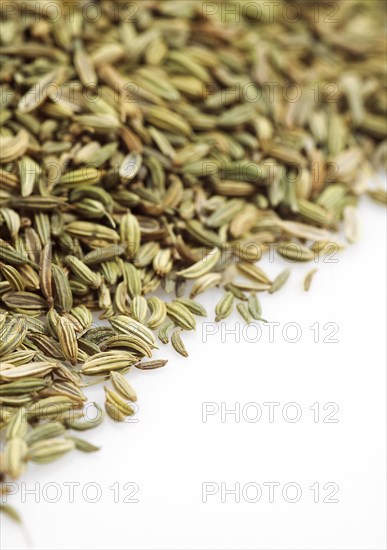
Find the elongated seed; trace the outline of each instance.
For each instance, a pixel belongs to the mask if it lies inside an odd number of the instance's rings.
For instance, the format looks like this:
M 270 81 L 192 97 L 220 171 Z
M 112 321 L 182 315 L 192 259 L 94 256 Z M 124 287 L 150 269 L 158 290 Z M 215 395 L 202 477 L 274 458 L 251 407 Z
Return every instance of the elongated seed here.
M 173 347 L 178 353 L 184 357 L 188 357 L 188 353 L 181 337 L 181 329 L 177 329 L 172 333 L 171 342 L 171 343 Z
M 137 395 L 135 391 L 131 386 L 123 375 L 118 372 L 112 371 L 110 374 L 111 380 L 115 388 L 122 396 L 124 398 L 130 401 L 137 401 Z
M 231 315 L 233 309 L 234 297 L 233 293 L 228 290 L 217 304 L 215 310 L 216 315 L 215 319 L 217 323 L 218 322 L 226 318 Z
M 290 269 L 286 269 L 280 273 L 274 280 L 269 291 L 269 293 L 273 293 L 278 291 L 285 284 L 288 279 L 290 275 Z
M 304 289 L 305 291 L 309 291 L 312 280 L 314 276 L 317 271 L 317 269 L 312 269 L 306 276 L 304 282 Z

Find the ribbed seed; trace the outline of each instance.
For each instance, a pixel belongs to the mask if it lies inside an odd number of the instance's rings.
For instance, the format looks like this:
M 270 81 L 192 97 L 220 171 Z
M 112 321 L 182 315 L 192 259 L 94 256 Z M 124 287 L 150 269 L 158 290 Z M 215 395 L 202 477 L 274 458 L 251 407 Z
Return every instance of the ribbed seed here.
M 214 321 L 218 322 L 230 316 L 233 309 L 234 297 L 233 292 L 227 291 L 221 299 L 217 304 L 215 310 L 216 316 Z
M 74 256 L 67 256 L 65 259 L 65 263 L 79 280 L 81 282 L 93 288 L 98 288 L 101 283 L 101 276 L 93 271 L 80 260 Z
M 166 344 L 169 342 L 168 333 L 175 325 L 176 324 L 172 321 L 166 321 L 160 328 L 158 332 L 158 337 L 162 343 Z
M 21 350 L 19 351 L 15 351 L 5 355 L 1 354 L 1 360 L 2 362 L 11 364 L 15 366 L 23 365 L 31 362 L 35 355 L 36 351 L 26 350 Z
M 196 321 L 189 309 L 181 303 L 174 301 L 166 304 L 167 313 L 170 318 L 179 326 L 184 329 L 189 330 L 195 330 L 196 326 Z
M 79 305 L 71 309 L 71 315 L 77 319 L 84 329 L 89 328 L 91 325 L 93 321 L 93 317 L 91 312 L 88 308 L 83 305 Z
M 7 265 L 0 262 L 0 271 L 5 279 L 11 286 L 12 290 L 17 291 L 23 291 L 25 288 L 25 284 L 22 277 L 17 268 L 11 265 Z
M 87 266 L 100 264 L 101 262 L 105 262 L 110 260 L 114 260 L 123 254 L 125 250 L 125 244 L 113 244 L 108 246 L 98 248 L 90 252 L 83 257 L 83 261 Z
M 133 298 L 140 295 L 142 290 L 142 287 L 140 271 L 131 263 L 125 262 L 123 268 L 124 266 L 124 277 L 126 285 L 127 290 L 130 297 Z
M 267 284 L 271 284 L 270 280 L 263 270 L 256 265 L 244 262 L 237 262 L 237 268 L 243 275 L 252 280 L 260 283 Z
M 36 427 L 26 435 L 25 440 L 28 446 L 30 446 L 35 443 L 42 440 L 51 439 L 64 434 L 65 432 L 65 428 L 62 423 L 58 422 L 48 422 L 48 423 L 40 425 Z
M 247 301 L 248 298 L 244 292 L 238 288 L 233 284 L 231 283 L 229 283 L 225 285 L 225 290 L 230 291 L 231 291 L 236 298 L 243 301 Z
M 121 394 L 123 398 L 133 402 L 137 401 L 137 395 L 135 391 L 130 384 L 129 384 L 124 376 L 118 372 L 111 371 L 110 376 L 113 385 L 117 392 Z
M 278 253 L 285 258 L 290 261 L 310 261 L 314 259 L 314 255 L 313 251 L 302 245 L 298 243 L 294 242 L 283 242 L 278 245 L 277 248 Z
M 97 354 L 87 359 L 81 369 L 82 374 L 90 376 L 91 375 L 95 375 L 113 370 L 119 370 L 132 365 L 137 362 L 137 358 L 133 354 L 123 351 L 114 350 L 116 351 L 108 351 Z
M 186 308 L 192 313 L 195 315 L 207 317 L 207 313 L 204 307 L 199 303 L 191 299 L 187 298 L 177 298 L 174 302 L 181 304 Z
M 34 267 L 38 267 L 36 263 L 30 260 L 24 255 L 15 250 L 10 246 L 6 246 L 0 241 L 0 260 L 4 261 L 5 263 L 9 263 L 17 266 L 21 265 L 26 264 L 30 265 Z
M 111 390 L 105 387 L 106 402 L 112 407 L 117 410 L 125 417 L 131 416 L 135 414 L 135 409 L 124 400 L 118 393 Z
M 152 360 L 154 361 L 142 362 L 141 362 L 135 365 L 135 367 L 141 370 L 151 370 L 155 369 L 160 368 L 166 365 L 168 361 L 166 360 Z
M 54 362 L 44 361 L 39 362 L 31 362 L 26 365 L 16 366 L 6 363 L 0 363 L 0 379 L 7 381 L 10 381 L 22 378 L 27 378 L 31 377 L 44 376 L 49 373 L 54 369 L 56 365 Z
M 93 452 L 100 450 L 100 447 L 98 447 L 82 439 L 74 437 L 75 436 L 68 436 L 67 435 L 66 440 L 73 442 L 77 450 L 88 453 Z
M 68 360 L 73 364 L 77 364 L 78 346 L 75 330 L 73 323 L 69 322 L 69 320 L 64 317 L 60 317 L 58 322 L 57 329 L 59 341 L 64 357 Z
M 142 296 L 135 296 L 132 301 L 131 306 L 131 314 L 134 319 L 139 322 L 144 324 L 147 316 L 148 307 L 146 299 Z
M 14 438 L 19 438 L 24 439 L 25 436 L 28 430 L 28 426 L 26 412 L 25 408 L 21 406 L 15 413 L 12 417 L 10 422 L 9 422 L 7 427 L 5 436 L 6 440 L 10 440 Z
M 28 459 L 33 462 L 40 464 L 44 464 L 52 462 L 60 458 L 75 448 L 75 443 L 68 439 L 51 438 L 33 443 L 28 449 Z
M 254 320 L 260 320 L 261 318 L 262 313 L 262 309 L 258 296 L 254 293 L 250 293 L 248 299 L 248 311 Z
M 122 334 L 132 335 L 137 336 L 150 346 L 155 348 L 156 344 L 155 338 L 152 332 L 147 327 L 128 316 L 119 315 L 109 320 L 109 321 L 113 329 Z
M 5 446 L 4 455 L 5 469 L 11 478 L 16 479 L 21 476 L 26 466 L 26 459 L 28 448 L 26 442 L 22 438 L 18 437 L 13 438 L 8 440 Z
M 136 217 L 129 212 L 122 217 L 120 225 L 120 236 L 122 244 L 124 244 L 126 248 L 126 256 L 130 259 L 136 257 L 140 247 L 140 227 L 138 221 Z
M 149 318 L 147 319 L 146 324 L 150 329 L 154 329 L 160 326 L 164 321 L 166 317 L 167 312 L 165 303 L 159 298 L 155 296 L 151 296 L 153 297 L 148 298 L 147 303 L 150 314 Z
M 103 412 L 101 408 L 98 404 L 94 402 L 93 404 L 97 412 L 96 416 L 91 419 L 88 417 L 81 420 L 66 420 L 65 423 L 67 428 L 72 429 L 78 431 L 86 431 L 94 428 L 98 426 L 103 422 L 104 416 Z
M 11 309 L 18 313 L 35 314 L 42 314 L 47 307 L 46 301 L 40 296 L 31 292 L 23 291 L 11 291 L 13 292 L 8 292 L 1 297 L 6 306 Z
M 274 280 L 269 291 L 270 295 L 271 294 L 279 290 L 285 284 L 288 279 L 290 275 L 290 269 L 286 269 L 280 273 Z
M 0 355 L 8 354 L 17 349 L 24 339 L 27 333 L 27 329 L 26 324 L 23 318 L 14 316 L 7 322 L 6 322 L 0 330 Z
M 198 278 L 192 287 L 190 295 L 191 299 L 204 292 L 208 289 L 214 286 L 219 286 L 222 279 L 221 275 L 217 273 L 209 273 Z
M 206 274 L 213 269 L 219 260 L 221 255 L 221 251 L 216 247 L 201 260 L 197 262 L 188 268 L 178 272 L 178 275 L 187 279 L 196 279 Z
M 105 351 L 117 348 L 127 350 L 136 355 L 151 357 L 154 349 L 156 346 L 154 345 L 152 346 L 145 342 L 142 336 L 138 334 L 130 333 L 132 334 L 120 334 L 110 337 L 105 340 L 100 344 L 100 348 Z
M 46 243 L 43 248 L 40 258 L 40 287 L 43 294 L 47 301 L 48 306 L 51 307 L 53 304 L 52 275 L 52 248 L 51 243 Z
M 185 347 L 181 337 L 181 329 L 177 329 L 172 333 L 171 342 L 171 343 L 173 347 L 178 353 L 184 357 L 188 357 L 188 353 Z
M 236 308 L 241 316 L 248 325 L 252 320 L 248 307 L 244 303 L 240 303 L 238 304 L 237 304 Z
M 73 297 L 71 289 L 68 278 L 63 268 L 52 263 L 52 271 L 53 279 L 55 287 L 56 294 L 55 301 L 57 301 L 64 312 L 67 312 L 71 310 L 73 303 Z
M 38 392 L 43 389 L 47 386 L 47 382 L 41 379 L 32 377 L 30 378 L 26 378 L 22 380 L 8 383 L 9 384 L 2 384 L 0 387 L 0 397 L 7 396 L 27 395 L 33 392 Z

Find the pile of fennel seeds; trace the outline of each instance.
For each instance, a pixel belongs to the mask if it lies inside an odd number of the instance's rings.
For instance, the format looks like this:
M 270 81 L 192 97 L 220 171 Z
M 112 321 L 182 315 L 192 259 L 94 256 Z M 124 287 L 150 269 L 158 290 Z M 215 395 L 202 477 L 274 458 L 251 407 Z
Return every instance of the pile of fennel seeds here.
M 75 433 L 100 424 L 104 414 L 99 404 L 93 423 L 83 417 L 86 384 L 105 383 L 105 412 L 117 422 L 133 414 L 136 394 L 124 375 L 133 367 L 151 369 L 164 366 L 165 361 L 151 359 L 158 340 L 171 343 L 181 355 L 187 356 L 181 333 L 195 329 L 195 317 L 207 314 L 194 297 L 213 286 L 224 287 L 224 294 L 215 309 L 216 320 L 226 319 L 235 308 L 246 322 L 263 319 L 258 292 L 276 292 L 287 280 L 289 269 L 271 280 L 257 263 L 269 245 L 289 261 L 311 262 L 316 256 L 332 251 L 332 233 L 343 226 L 348 243 L 358 240 L 356 205 L 364 193 L 384 204 L 387 196 L 381 186 L 369 187 L 386 159 L 385 14 L 382 1 L 343 1 L 334 21 L 327 18 L 324 1 L 319 12 L 303 3 L 297 19 L 289 17 L 285 1 L 273 13 L 251 18 L 241 2 L 219 2 L 211 11 L 205 2 L 152 0 L 135 3 L 135 14 L 123 3 L 105 2 L 13 2 L 11 11 L 2 2 L 0 97 L 0 493 L 7 491 L 6 481 L 20 477 L 30 461 L 47 464 L 75 448 L 88 453 L 97 449 Z M 93 326 L 91 310 L 97 310 L 110 326 Z M 153 294 L 160 288 L 171 297 L 166 301 Z M 240 12 L 240 17 L 224 17 L 228 9 Z M 313 270 L 305 279 L 305 290 L 311 285 Z M 17 517 L 6 503 L 0 509 Z

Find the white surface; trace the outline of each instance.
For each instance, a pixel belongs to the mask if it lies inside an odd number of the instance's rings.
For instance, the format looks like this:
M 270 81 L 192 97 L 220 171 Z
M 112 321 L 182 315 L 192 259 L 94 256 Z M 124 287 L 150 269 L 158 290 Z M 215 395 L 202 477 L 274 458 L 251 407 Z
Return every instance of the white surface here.
M 220 332 L 203 343 L 200 325 L 197 334 L 183 334 L 190 356 L 185 360 L 163 345 L 157 356 L 170 359 L 168 365 L 159 371 L 130 373 L 129 379 L 139 394 L 138 422 L 119 426 L 108 420 L 98 430 L 85 432 L 84 437 L 104 448 L 93 455 L 73 454 L 50 466 L 30 468 L 23 481 L 25 490 L 36 486 L 38 496 L 25 495 L 21 504 L 22 487 L 11 500 L 25 519 L 24 532 L 7 519 L 1 518 L 1 549 L 25 548 L 28 540 L 34 548 L 103 549 L 385 549 L 385 486 L 386 430 L 385 337 L 386 217 L 384 208 L 365 200 L 361 210 L 363 239 L 340 255 L 336 264 L 320 263 L 309 294 L 302 290 L 303 277 L 313 265 L 295 265 L 286 288 L 274 296 L 262 295 L 264 315 L 269 321 L 278 322 L 273 344 L 269 342 L 269 332 L 264 327 L 260 341 L 255 344 L 242 340 L 237 344 L 231 334 L 222 343 Z M 221 484 L 233 485 L 260 484 L 263 493 L 260 501 L 253 504 L 226 494 L 226 502 L 221 503 Z M 203 402 L 242 407 L 240 422 L 228 415 L 222 424 L 220 413 L 202 421 Z M 285 323 L 297 322 L 303 334 L 297 343 L 286 342 L 281 332 Z M 281 496 L 284 484 L 295 482 L 303 492 L 299 502 L 289 503 Z M 303 415 L 295 424 L 283 419 L 282 409 L 289 402 L 297 402 Z M 259 422 L 247 422 L 242 414 L 253 416 L 254 408 L 242 409 L 249 402 L 260 404 L 263 416 Z M 338 324 L 337 343 L 322 342 L 329 332 L 323 328 L 326 323 Z M 202 483 L 218 484 L 219 492 L 202 503 Z M 220 293 L 216 291 L 198 298 L 211 313 Z M 287 263 L 277 258 L 274 263 L 262 262 L 270 275 L 276 275 Z M 323 488 L 329 482 L 339 486 L 338 503 L 322 502 L 334 486 Z M 323 411 L 325 403 L 337 403 L 336 423 L 322 422 L 333 408 Z M 137 503 L 123 502 L 132 490 L 123 488 L 127 482 L 138 485 Z M 103 403 L 103 389 L 98 387 L 89 392 L 90 397 Z M 269 419 L 267 402 L 278 402 L 273 423 Z M 321 340 L 315 344 L 310 326 L 319 323 Z M 269 502 L 268 482 L 278 482 L 273 502 Z M 321 417 L 316 423 L 309 407 L 318 402 Z M 317 482 L 320 488 L 319 502 L 313 503 L 314 493 L 308 488 Z M 99 502 L 91 503 L 96 491 L 88 483 L 98 484 L 101 495 Z M 70 503 L 68 483 L 75 482 L 74 503 Z M 226 325 L 231 328 L 241 321 L 235 315 Z M 120 488 L 118 502 L 114 502 L 113 485 Z M 59 491 L 58 503 L 47 502 L 55 497 L 55 482 Z M 246 498 L 254 497 L 252 485 Z M 296 409 L 288 408 L 289 417 Z

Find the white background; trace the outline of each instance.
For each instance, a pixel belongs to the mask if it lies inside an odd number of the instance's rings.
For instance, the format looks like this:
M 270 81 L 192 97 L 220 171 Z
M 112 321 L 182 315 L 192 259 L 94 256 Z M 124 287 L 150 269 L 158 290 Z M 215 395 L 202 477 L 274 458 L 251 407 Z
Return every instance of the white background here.
M 222 339 L 221 331 L 204 342 L 200 322 L 197 333 L 183 334 L 190 356 L 186 361 L 167 346 L 161 346 L 156 356 L 170 359 L 166 368 L 145 373 L 135 369 L 127 377 L 139 394 L 138 422 L 121 425 L 108 420 L 99 428 L 79 435 L 104 447 L 92 455 L 74 453 L 49 466 L 32 465 L 23 479 L 25 490 L 36 489 L 37 495 L 25 495 L 22 503 L 22 486 L 9 502 L 14 504 L 25 520 L 22 530 L 7 518 L 1 517 L 1 549 L 15 548 L 122 549 L 385 549 L 385 511 L 386 407 L 385 346 L 386 217 L 384 208 L 365 199 L 361 209 L 363 239 L 338 256 L 338 263 L 320 263 L 309 294 L 302 290 L 302 280 L 313 264 L 295 265 L 286 288 L 274 295 L 261 295 L 265 319 L 279 323 L 271 344 L 268 329 L 263 327 L 260 342 L 235 341 L 235 334 Z M 237 501 L 230 493 L 222 504 L 221 483 L 229 489 L 239 482 L 241 490 L 246 483 L 260 484 L 262 495 L 258 502 Z M 220 413 L 201 421 L 204 402 L 241 408 L 240 423 L 230 414 L 222 424 Z M 298 502 L 288 503 L 282 494 L 283 485 L 290 482 L 298 484 L 303 494 Z M 286 342 L 281 329 L 289 322 L 298 323 L 302 336 L 297 343 Z M 283 406 L 296 401 L 303 415 L 295 424 L 283 419 Z M 256 422 L 247 422 L 244 405 L 251 402 L 260 404 L 263 418 Z M 221 293 L 215 290 L 199 298 L 213 320 L 213 308 Z M 274 263 L 260 262 L 272 277 L 289 264 L 277 258 Z M 217 483 L 220 491 L 202 503 L 202 483 Z M 322 502 L 329 492 L 323 488 L 327 482 L 338 484 L 337 503 Z M 329 402 L 338 404 L 337 423 L 322 422 L 330 411 L 322 408 Z M 325 323 L 338 324 L 337 343 L 323 342 L 330 331 L 324 330 Z M 131 491 L 123 489 L 126 483 L 138 484 L 137 503 L 123 502 Z M 103 404 L 103 388 L 90 389 L 89 396 Z M 267 402 L 279 402 L 272 424 L 269 420 Z M 269 502 L 268 482 L 278 482 L 273 502 Z M 243 327 L 237 315 L 227 320 L 227 328 Z M 68 482 L 76 483 L 74 503 L 69 503 Z M 101 499 L 95 503 L 87 502 L 97 493 L 89 483 L 100 486 Z M 319 502 L 313 502 L 314 493 L 308 488 L 317 482 L 320 488 Z M 314 343 L 314 333 L 308 328 L 317 322 L 320 328 L 319 342 Z M 316 423 L 310 406 L 317 402 L 321 417 Z M 61 493 L 57 503 L 46 502 L 55 498 L 55 482 Z M 109 487 L 120 487 L 118 496 Z

